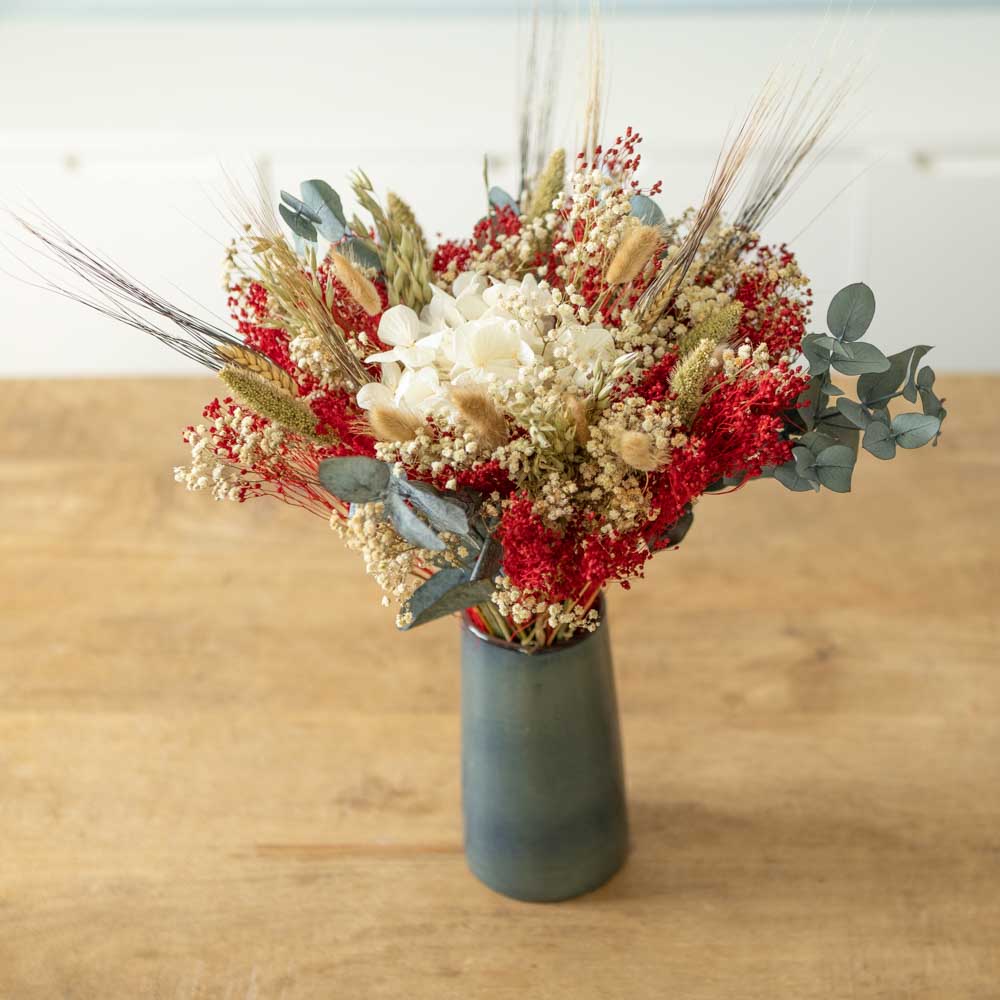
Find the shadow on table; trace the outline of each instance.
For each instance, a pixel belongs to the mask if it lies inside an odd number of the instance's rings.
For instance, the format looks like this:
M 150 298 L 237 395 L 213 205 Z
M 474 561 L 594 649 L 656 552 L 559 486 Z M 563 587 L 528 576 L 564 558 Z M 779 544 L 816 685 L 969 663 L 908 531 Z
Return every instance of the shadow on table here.
M 819 885 L 864 885 L 869 893 L 880 884 L 899 886 L 901 881 L 933 867 L 939 877 L 944 869 L 953 868 L 956 880 L 966 870 L 962 864 L 963 852 L 927 835 L 922 840 L 890 829 L 897 817 L 880 817 L 877 813 L 849 818 L 801 809 L 780 811 L 772 808 L 750 815 L 713 810 L 695 802 L 633 802 L 630 809 L 631 849 L 626 865 L 610 882 L 587 898 L 612 900 L 692 893 L 721 900 L 732 896 L 758 892 L 795 891 Z

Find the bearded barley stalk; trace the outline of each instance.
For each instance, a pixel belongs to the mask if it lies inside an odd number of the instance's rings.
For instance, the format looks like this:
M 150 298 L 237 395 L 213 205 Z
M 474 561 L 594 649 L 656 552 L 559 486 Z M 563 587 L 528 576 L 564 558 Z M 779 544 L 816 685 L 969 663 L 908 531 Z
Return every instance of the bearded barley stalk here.
M 305 402 L 289 395 L 278 386 L 257 374 L 237 365 L 226 365 L 219 371 L 219 376 L 239 400 L 259 415 L 300 436 L 317 441 L 328 440 L 316 432 L 317 418 Z
M 659 274 L 639 299 L 636 308 L 637 317 L 644 329 L 650 329 L 670 306 L 692 266 L 710 229 L 717 223 L 724 205 L 736 184 L 751 153 L 768 127 L 775 113 L 776 101 L 774 86 L 769 84 L 757 99 L 733 140 L 720 154 L 716 169 L 703 201 L 688 232 L 683 239 L 677 252 L 668 258 Z
M 350 348 L 345 334 L 335 322 L 326 305 L 324 294 L 316 276 L 317 269 L 314 252 L 307 261 L 311 274 L 304 271 L 300 260 L 284 238 L 280 236 L 264 241 L 257 257 L 258 271 L 257 279 L 268 293 L 268 300 L 278 322 L 289 330 L 291 335 L 303 331 L 322 338 L 340 375 L 350 384 L 360 388 L 372 380 Z

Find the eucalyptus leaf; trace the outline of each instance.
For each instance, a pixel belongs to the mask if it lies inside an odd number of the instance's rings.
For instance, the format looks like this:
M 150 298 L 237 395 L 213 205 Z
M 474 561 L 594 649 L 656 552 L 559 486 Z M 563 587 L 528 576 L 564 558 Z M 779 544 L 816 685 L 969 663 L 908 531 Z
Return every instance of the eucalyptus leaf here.
M 496 208 L 509 208 L 518 211 L 518 202 L 507 192 L 498 186 L 494 186 L 489 189 L 488 196 L 489 203 Z
M 470 530 L 465 506 L 460 502 L 443 495 L 431 485 L 422 482 L 394 479 L 393 484 L 430 522 L 436 529 L 464 536 Z
M 795 460 L 791 460 L 775 468 L 772 477 L 789 490 L 800 492 L 811 490 L 818 491 L 820 487 L 817 480 L 807 478 L 799 474 Z
M 835 492 L 842 493 L 850 492 L 851 486 L 851 478 L 856 459 L 854 451 L 847 445 L 837 444 L 827 448 L 815 458 L 815 470 L 822 485 Z
M 908 449 L 918 448 L 926 444 L 936 437 L 940 429 L 941 420 L 938 416 L 921 413 L 903 413 L 893 419 L 891 429 L 896 442 L 901 447 Z
M 805 336 L 802 341 L 801 350 L 808 363 L 810 375 L 819 375 L 827 371 L 831 360 L 833 339 L 825 335 L 812 333 Z
M 494 590 L 493 579 L 471 582 L 463 569 L 452 568 L 438 571 L 415 591 L 401 609 L 403 615 L 410 615 L 410 621 L 401 628 L 406 630 L 489 600 Z
M 856 428 L 865 429 L 871 421 L 872 417 L 869 411 L 861 404 L 845 397 L 838 400 L 836 406 L 840 413 Z
M 386 497 L 385 505 L 392 525 L 401 538 L 420 548 L 435 551 L 442 551 L 447 547 L 431 526 L 426 523 L 407 503 L 403 496 L 396 489 L 390 489 Z
M 347 456 L 326 459 L 320 463 L 318 473 L 320 481 L 327 490 L 343 501 L 351 503 L 368 503 L 383 499 L 386 493 L 390 478 L 390 466 L 386 463 L 363 456 Z
M 867 427 L 864 434 L 863 447 L 870 453 L 881 460 L 890 460 L 894 458 L 896 453 L 896 441 L 889 426 L 874 419 Z
M 845 375 L 858 375 L 883 372 L 888 370 L 890 366 L 889 360 L 878 348 L 871 344 L 863 342 L 845 343 L 839 346 L 846 352 L 846 356 L 833 358 L 831 363 L 836 370 Z
M 872 321 L 875 311 L 875 297 L 870 287 L 863 283 L 855 283 L 840 290 L 833 298 L 828 309 L 827 318 L 827 325 L 834 338 L 841 341 L 856 341 L 866 333 Z
M 935 373 L 928 365 L 919 371 L 916 380 L 916 387 L 920 398 L 923 413 L 937 417 L 943 421 L 947 413 L 942 402 L 937 396 L 933 389 L 935 378 Z
M 817 456 L 820 452 L 837 443 L 836 438 L 818 429 L 814 429 L 798 439 L 797 445 L 807 447 L 813 456 Z
M 278 206 L 280 215 L 293 234 L 311 243 L 316 243 L 318 236 L 317 231 L 313 223 L 299 213 L 294 211 L 284 204 Z
M 502 565 L 503 553 L 502 544 L 490 535 L 485 541 L 479 553 L 472 570 L 469 582 L 477 582 L 482 580 L 493 581 L 499 573 Z
M 640 194 L 635 194 L 630 197 L 631 213 L 643 224 L 649 226 L 657 226 L 662 225 L 666 222 L 664 214 L 656 202 L 647 196 Z
M 280 193 L 281 201 L 292 211 L 304 219 L 314 224 L 319 224 L 322 218 L 305 202 L 286 191 L 282 190 Z
M 860 431 L 853 426 L 848 424 L 845 419 L 838 414 L 837 420 L 824 420 L 818 423 L 815 432 L 818 436 L 817 442 L 823 442 L 823 447 L 828 447 L 834 444 L 841 444 L 849 447 L 857 454 L 860 438 Z M 823 448 L 814 446 L 810 443 L 810 449 L 817 453 Z M 804 441 L 806 436 L 799 440 Z
M 339 194 L 325 181 L 313 179 L 303 182 L 300 186 L 303 200 L 315 217 L 314 221 L 321 235 L 330 242 L 337 242 L 343 238 L 347 230 L 347 223 Z
M 808 447 L 798 446 L 793 448 L 792 452 L 792 456 L 795 466 L 795 471 L 802 477 L 810 481 L 818 483 L 819 479 L 818 475 L 815 470 L 816 457 Z
M 912 403 L 916 398 L 916 391 L 914 373 L 920 360 L 931 348 L 925 345 L 918 345 L 889 356 L 889 368 L 883 372 L 864 374 L 859 378 L 857 386 L 858 397 L 868 408 L 883 407 L 900 393 L 900 387 L 903 386 L 903 394 Z
M 818 415 L 826 407 L 827 399 L 823 389 L 825 379 L 824 375 L 813 375 L 810 379 L 809 385 L 800 395 L 797 401 L 800 405 L 797 411 L 801 416 L 801 420 L 807 429 L 812 428 Z

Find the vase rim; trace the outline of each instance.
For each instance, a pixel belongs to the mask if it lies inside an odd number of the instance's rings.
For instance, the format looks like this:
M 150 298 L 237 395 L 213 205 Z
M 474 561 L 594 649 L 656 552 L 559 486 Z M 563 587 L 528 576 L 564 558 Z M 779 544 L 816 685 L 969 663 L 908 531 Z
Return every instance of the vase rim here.
M 468 608 L 461 612 L 461 626 L 481 641 L 491 645 L 527 656 L 538 657 L 560 652 L 594 637 L 605 628 L 607 613 L 605 594 L 601 592 L 593 606 L 599 613 L 598 627 L 593 632 L 582 631 L 568 640 L 543 648 L 527 648 L 520 644 L 498 638 L 485 632 L 473 623 L 468 615 Z

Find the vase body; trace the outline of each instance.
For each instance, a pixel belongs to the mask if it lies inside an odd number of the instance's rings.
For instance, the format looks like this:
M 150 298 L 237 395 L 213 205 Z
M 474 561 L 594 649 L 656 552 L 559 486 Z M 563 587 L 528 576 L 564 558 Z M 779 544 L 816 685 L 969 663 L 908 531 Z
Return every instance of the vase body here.
M 463 618 L 462 630 L 462 785 L 466 859 L 473 873 L 490 888 L 516 899 L 541 902 L 568 899 L 600 886 L 620 868 L 626 856 L 628 839 L 620 733 L 608 629 L 604 615 L 597 631 L 550 650 L 532 653 L 483 636 Z

